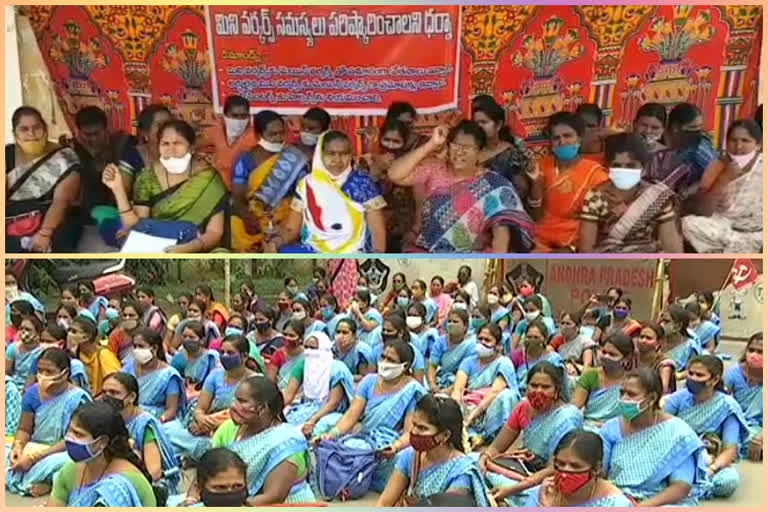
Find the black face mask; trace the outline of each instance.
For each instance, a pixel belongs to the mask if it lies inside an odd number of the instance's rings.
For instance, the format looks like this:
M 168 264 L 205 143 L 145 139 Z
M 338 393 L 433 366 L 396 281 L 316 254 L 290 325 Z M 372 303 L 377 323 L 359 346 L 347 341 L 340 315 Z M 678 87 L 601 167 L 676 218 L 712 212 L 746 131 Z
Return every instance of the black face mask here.
M 114 409 L 119 412 L 124 408 L 124 404 L 123 400 L 109 395 L 102 395 L 99 399 L 99 401 L 106 403 Z
M 216 493 L 203 489 L 201 493 L 201 499 L 206 507 L 240 507 L 244 505 L 247 497 L 247 488 L 242 488 L 242 489 L 221 493 Z
M 23 319 L 21 315 L 10 314 L 12 315 L 10 315 L 12 327 L 18 328 L 20 325 Z

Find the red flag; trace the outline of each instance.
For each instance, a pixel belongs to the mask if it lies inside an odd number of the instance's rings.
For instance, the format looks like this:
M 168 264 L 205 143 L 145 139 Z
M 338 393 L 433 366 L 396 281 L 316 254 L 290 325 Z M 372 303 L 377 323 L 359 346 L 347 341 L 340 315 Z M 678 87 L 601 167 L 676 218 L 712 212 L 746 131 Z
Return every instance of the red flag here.
M 329 274 L 331 278 L 331 292 L 336 298 L 340 309 L 345 310 L 355 292 L 358 276 L 356 259 L 336 259 L 330 261 L 328 266 Z
M 758 281 L 759 275 L 754 263 L 750 260 L 746 259 L 736 259 L 734 262 L 730 272 L 730 282 L 736 290 L 740 291 Z

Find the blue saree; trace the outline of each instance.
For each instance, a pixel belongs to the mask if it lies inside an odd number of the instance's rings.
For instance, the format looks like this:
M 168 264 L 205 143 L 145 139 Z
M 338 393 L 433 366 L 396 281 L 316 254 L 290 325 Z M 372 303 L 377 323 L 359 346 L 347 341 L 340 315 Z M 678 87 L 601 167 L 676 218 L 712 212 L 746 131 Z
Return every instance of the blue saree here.
M 563 370 L 563 383 L 567 383 L 567 372 L 562 357 L 556 352 L 548 352 L 538 358 L 532 361 L 525 360 L 524 363 L 516 368 L 517 381 L 520 393 L 524 395 L 527 385 L 528 371 L 540 362 L 546 361 Z M 567 391 L 567 386 L 564 386 L 563 392 Z
M 321 436 L 333 427 L 340 417 L 339 415 L 344 413 L 351 403 L 354 395 L 354 380 L 352 374 L 344 363 L 335 359 L 332 363 L 329 386 L 329 391 L 340 384 L 344 392 L 344 398 L 338 405 L 336 410 L 320 419 L 315 426 L 313 437 Z M 285 412 L 286 421 L 290 424 L 300 426 L 313 415 L 323 406 L 324 402 L 303 398 L 300 402 L 289 405 Z
M 368 344 L 369 346 L 373 346 L 376 344 L 376 340 L 380 338 L 380 332 L 383 322 L 383 318 L 380 312 L 373 308 L 369 308 L 367 312 L 363 315 L 366 320 L 376 322 L 378 327 L 375 328 L 370 331 L 365 331 L 362 327 L 358 327 L 357 337 L 358 341 Z
M 356 342 L 354 346 L 344 354 L 339 354 L 334 345 L 334 354 L 337 359 L 346 365 L 350 372 L 353 376 L 358 374 L 358 369 L 361 364 L 376 366 L 377 361 L 371 346 L 363 343 Z
M 473 335 L 466 338 L 460 343 L 451 347 L 448 346 L 447 336 L 442 336 L 436 342 L 430 355 L 430 364 L 438 368 L 436 378 L 437 386 L 442 389 L 452 386 L 455 381 L 455 375 L 462 361 L 472 356 L 476 355 L 476 341 Z
M 470 436 L 480 436 L 486 441 L 494 439 L 506 421 L 521 398 L 519 392 L 514 368 L 509 358 L 502 356 L 498 357 L 485 366 L 480 366 L 478 358 L 474 356 L 463 363 L 459 371 L 464 371 L 468 378 L 465 392 L 469 392 L 490 389 L 497 377 L 500 377 L 506 381 L 508 387 L 499 393 L 485 412 L 470 425 L 468 432 Z M 463 413 L 465 418 L 471 413 L 475 406 L 463 401 L 462 406 Z
M 113 473 L 90 484 L 81 487 L 71 492 L 67 504 L 68 507 L 141 507 L 142 505 L 138 494 L 132 483 L 126 478 L 119 474 Z
M 669 478 L 693 459 L 695 471 L 691 485 L 695 485 L 704 475 L 706 468 L 703 455 L 703 445 L 699 437 L 684 420 L 673 417 L 667 420 L 635 433 L 625 436 L 621 429 L 621 418 L 615 418 L 606 422 L 600 432 L 604 447 L 604 462 L 603 467 L 608 479 L 630 497 L 640 502 L 658 494 L 668 486 Z M 698 500 L 692 491 L 689 496 L 674 505 L 680 506 L 697 506 Z
M 42 403 L 36 411 L 34 417 L 34 427 L 30 441 L 50 446 L 63 440 L 73 413 L 80 404 L 91 401 L 90 395 L 80 388 L 74 387 Z M 15 494 L 25 495 L 30 485 L 44 483 L 51 484 L 53 476 L 69 459 L 66 451 L 52 454 L 35 463 L 26 472 L 6 471 L 6 489 Z M 37 393 L 37 386 L 33 385 L 24 393 Z M 6 470 L 8 466 L 10 451 L 6 450 Z
M 203 353 L 198 356 L 195 360 L 190 362 L 187 352 L 182 348 L 176 353 L 172 359 L 171 364 L 185 379 L 190 380 L 195 383 L 203 383 L 205 379 L 218 365 L 219 357 L 218 352 L 208 349 L 203 349 Z
M 19 423 L 22 410 L 21 409 L 22 396 L 19 390 L 15 384 L 12 378 L 6 375 L 5 378 L 5 400 L 4 404 L 5 412 L 5 436 L 12 436 L 16 433 Z
M 436 328 L 427 328 L 421 333 L 410 332 L 412 342 L 425 358 L 429 356 L 432 347 L 440 336 Z
M 136 378 L 139 385 L 139 401 L 142 408 L 156 417 L 160 417 L 164 411 L 169 390 L 178 387 L 179 391 L 179 404 L 177 410 L 177 417 L 183 417 L 187 406 L 185 389 L 185 385 L 178 371 L 171 366 L 166 366 Z M 123 371 L 136 377 L 134 362 L 132 362 L 123 367 Z
M 148 413 L 142 412 L 126 424 L 130 436 L 134 443 L 134 448 L 139 454 L 143 453 L 145 434 L 148 428 L 153 432 L 161 457 L 163 476 L 161 481 L 167 485 L 170 494 L 175 494 L 181 481 L 180 464 L 173 447 L 171 440 L 164 430 L 163 426 L 155 417 Z
M 623 494 L 617 494 L 589 500 L 581 504 L 575 506 L 582 508 L 598 508 L 635 507 L 634 503 L 629 498 Z M 541 507 L 540 502 L 540 498 L 541 486 L 536 486 L 528 491 L 528 500 L 523 507 L 530 508 Z
M 71 382 L 81 388 L 90 393 L 90 386 L 84 364 L 78 359 L 70 359 Z
M 584 410 L 584 421 L 586 426 L 591 430 L 598 432 L 604 422 L 613 418 L 618 417 L 618 403 L 620 395 L 620 383 L 610 387 L 590 391 L 588 397 Z
M 696 329 L 695 332 L 700 344 L 700 350 L 703 351 L 711 339 L 714 340 L 716 345 L 719 338 L 721 327 L 713 322 L 707 320 L 703 320 Z
M 741 407 L 748 423 L 753 428 L 763 426 L 763 388 L 762 383 L 757 385 L 749 385 L 740 364 L 736 364 L 726 370 L 724 376 L 724 383 Z
M 345 313 L 339 313 L 335 315 L 330 319 L 329 319 L 325 325 L 325 331 L 331 340 L 335 340 L 336 329 L 340 321 L 345 318 L 349 318 L 350 316 L 349 314 L 344 312 Z
M 37 367 L 37 361 L 42 351 L 42 347 L 38 346 L 29 351 L 22 351 L 24 345 L 20 342 L 16 342 L 8 347 L 6 351 L 6 361 L 9 355 L 12 356 L 14 363 L 12 379 L 18 388 L 23 390 L 27 381 L 36 375 Z
M 675 362 L 677 372 L 681 372 L 685 370 L 690 359 L 695 355 L 701 354 L 701 346 L 699 342 L 692 338 L 687 338 L 684 342 L 669 350 L 666 355 Z
M 437 304 L 431 297 L 426 297 L 419 302 L 426 308 L 426 315 L 425 320 L 426 324 L 431 324 L 434 319 L 435 314 L 438 312 L 438 308 Z

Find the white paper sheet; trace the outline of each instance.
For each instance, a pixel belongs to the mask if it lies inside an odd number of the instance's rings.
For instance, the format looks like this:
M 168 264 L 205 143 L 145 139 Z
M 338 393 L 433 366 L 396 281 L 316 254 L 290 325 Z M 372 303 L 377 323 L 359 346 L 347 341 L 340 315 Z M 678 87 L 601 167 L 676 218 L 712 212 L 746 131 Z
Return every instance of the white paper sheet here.
M 166 248 L 170 246 L 176 245 L 176 239 L 158 237 L 135 231 L 131 231 L 128 236 L 120 252 L 133 254 L 142 253 L 164 253 Z

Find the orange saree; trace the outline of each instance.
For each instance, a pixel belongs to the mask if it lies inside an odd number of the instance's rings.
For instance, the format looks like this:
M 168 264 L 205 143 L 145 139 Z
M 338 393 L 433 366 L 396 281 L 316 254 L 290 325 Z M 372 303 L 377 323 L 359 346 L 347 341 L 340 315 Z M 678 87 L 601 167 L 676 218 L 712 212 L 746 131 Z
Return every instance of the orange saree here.
M 562 173 L 558 171 L 554 157 L 549 155 L 539 161 L 539 167 L 542 174 L 544 193 L 542 214 L 536 225 L 535 235 L 536 243 L 536 252 L 545 252 L 572 247 L 576 245 L 579 229 L 578 215 L 581 210 L 585 195 L 591 189 L 609 180 L 608 175 L 603 166 L 588 158 L 582 158 L 567 170 Z

